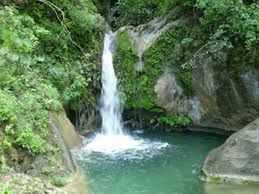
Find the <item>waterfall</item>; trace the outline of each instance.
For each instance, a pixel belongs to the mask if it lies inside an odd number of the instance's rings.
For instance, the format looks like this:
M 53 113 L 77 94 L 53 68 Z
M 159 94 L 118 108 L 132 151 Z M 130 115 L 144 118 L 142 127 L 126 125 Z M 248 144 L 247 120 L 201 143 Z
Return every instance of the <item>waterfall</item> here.
M 113 66 L 112 49 L 112 44 L 116 33 L 111 34 L 106 34 L 104 40 L 104 46 L 102 60 L 102 85 L 101 102 L 101 106 L 100 110 L 102 119 L 101 133 L 97 133 L 94 137 L 86 141 L 86 145 L 82 149 L 82 151 L 86 151 L 88 153 L 96 152 L 100 152 L 106 154 L 114 154 L 130 150 L 138 151 L 148 151 L 148 153 L 150 149 L 161 149 L 168 146 L 168 143 L 153 142 L 147 141 L 141 138 L 131 136 L 124 132 L 123 129 L 121 115 L 121 110 L 119 94 L 117 86 L 117 80 Z
M 101 106 L 102 128 L 102 133 L 108 135 L 116 135 L 123 134 L 123 129 L 121 119 L 121 117 L 120 100 L 117 87 L 117 78 L 116 78 L 113 66 L 113 61 L 111 48 L 113 39 L 114 39 L 115 34 L 106 34 L 105 36 L 104 43 L 104 47 L 102 59 L 102 87 L 101 102 Z

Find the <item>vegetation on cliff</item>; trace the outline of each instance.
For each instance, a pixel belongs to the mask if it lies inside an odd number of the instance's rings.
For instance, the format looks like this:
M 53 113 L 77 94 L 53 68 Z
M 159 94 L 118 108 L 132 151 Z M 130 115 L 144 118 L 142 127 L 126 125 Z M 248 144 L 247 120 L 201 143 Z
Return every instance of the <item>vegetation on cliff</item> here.
M 61 151 L 56 144 L 50 141 L 50 133 L 48 123 L 48 111 L 55 111 L 57 112 L 62 110 L 62 106 L 69 110 L 78 111 L 79 107 L 85 107 L 92 108 L 96 102 L 96 94 L 98 90 L 99 70 L 100 51 L 102 50 L 102 41 L 104 30 L 104 21 L 98 13 L 97 9 L 93 3 L 89 0 L 72 1 L 64 0 L 57 0 L 53 1 L 41 0 L 36 1 L 32 0 L 18 1 L 8 0 L 0 2 L 0 18 L 1 22 L 0 29 L 0 146 L 0 173 L 14 170 L 23 171 L 18 165 L 26 162 L 26 156 L 30 161 L 42 154 L 51 163 L 55 159 L 55 155 Z M 43 169 L 41 174 L 48 174 L 51 170 L 51 166 L 47 169 Z
M 115 7 L 118 15 L 115 14 L 115 26 L 127 25 L 131 25 L 135 26 L 149 21 L 155 17 L 165 15 L 170 11 L 170 18 L 167 18 L 167 23 L 172 21 L 179 20 L 179 24 L 174 25 L 161 35 L 144 53 L 142 57 L 144 68 L 140 73 L 136 68 L 138 61 L 137 52 L 132 48 L 129 56 L 122 51 L 120 44 L 124 44 L 119 38 L 116 52 L 115 63 L 119 66 L 118 71 L 120 77 L 123 93 L 126 99 L 125 104 L 126 108 L 133 109 L 140 109 L 149 112 L 155 112 L 148 116 L 145 112 L 142 117 L 153 124 L 155 117 L 156 123 L 160 121 L 159 116 L 166 117 L 168 121 L 176 117 L 184 117 L 184 115 L 162 115 L 166 112 L 157 107 L 155 101 L 156 98 L 154 90 L 155 84 L 159 77 L 165 69 L 173 71 L 178 81 L 182 86 L 187 96 L 194 95 L 192 89 L 192 70 L 198 65 L 201 58 L 211 57 L 218 64 L 218 68 L 226 68 L 234 79 L 240 72 L 254 68 L 259 62 L 259 58 L 256 54 L 258 50 L 259 29 L 258 16 L 258 4 L 254 1 L 231 1 L 223 0 L 217 1 L 203 0 L 191 1 L 187 0 L 183 1 L 142 1 L 136 4 L 135 0 L 128 0 L 126 1 L 118 1 Z

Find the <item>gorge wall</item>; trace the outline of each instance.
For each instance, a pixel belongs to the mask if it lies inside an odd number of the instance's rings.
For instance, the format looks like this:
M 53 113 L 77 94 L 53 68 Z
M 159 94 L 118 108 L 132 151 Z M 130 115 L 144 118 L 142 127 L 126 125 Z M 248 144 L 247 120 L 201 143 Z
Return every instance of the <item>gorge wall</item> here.
M 246 68 L 234 70 L 231 63 L 235 63 L 231 60 L 233 50 L 229 49 L 222 49 L 221 42 L 212 41 L 210 42 L 205 42 L 199 37 L 199 33 L 195 31 L 195 25 L 192 19 L 181 14 L 181 8 L 177 7 L 171 10 L 167 15 L 155 19 L 146 24 L 135 27 L 123 27 L 118 30 L 115 51 L 115 62 L 121 86 L 122 94 L 125 104 L 125 110 L 124 115 L 127 119 L 134 118 L 145 126 L 154 125 L 163 125 L 167 128 L 172 127 L 192 125 L 198 127 L 223 129 L 229 131 L 237 131 L 253 120 L 258 116 L 259 98 L 259 74 L 258 67 Z

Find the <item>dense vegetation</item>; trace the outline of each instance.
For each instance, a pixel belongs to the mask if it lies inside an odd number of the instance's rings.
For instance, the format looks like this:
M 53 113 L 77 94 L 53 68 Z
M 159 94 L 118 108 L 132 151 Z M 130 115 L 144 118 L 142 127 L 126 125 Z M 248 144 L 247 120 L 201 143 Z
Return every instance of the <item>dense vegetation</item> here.
M 93 3 L 89 0 L 72 1 L 66 0 L 47 1 L 43 0 L 36 1 L 32 0 L 20 1 L 7 0 L 0 2 L 0 117 L 0 172 L 6 172 L 14 164 L 19 162 L 14 153 L 23 152 L 32 157 L 41 154 L 45 155 L 50 161 L 59 150 L 56 145 L 48 140 L 50 133 L 48 125 L 48 112 L 53 111 L 57 112 L 63 110 L 62 105 L 67 110 L 77 112 L 82 109 L 86 110 L 91 109 L 95 106 L 99 85 L 99 58 L 102 45 L 102 41 L 104 29 L 104 21 L 98 13 L 97 9 Z
M 123 32 L 118 35 L 118 44 L 115 59 L 116 65 L 124 67 L 117 70 L 121 81 L 122 89 L 126 108 L 131 110 L 138 109 L 144 111 L 141 119 L 148 123 L 158 123 L 163 124 L 164 119 L 174 121 L 176 118 L 177 122 L 171 122 L 171 126 L 188 124 L 185 115 L 180 115 L 166 116 L 164 111 L 156 106 L 154 87 L 158 78 L 165 69 L 169 69 L 175 73 L 178 80 L 184 89 L 187 96 L 193 96 L 192 85 L 192 72 L 193 68 L 199 66 L 199 59 L 211 57 L 217 66 L 217 68 L 224 68 L 227 64 L 227 69 L 234 79 L 242 71 L 254 68 L 259 62 L 259 58 L 256 54 L 258 50 L 259 19 L 258 10 L 258 4 L 254 1 L 229 1 L 225 0 L 215 1 L 206 0 L 190 1 L 187 0 L 183 1 L 143 1 L 136 3 L 132 0 L 118 1 L 115 7 L 119 15 L 113 19 L 118 26 L 125 25 L 131 25 L 135 26 L 144 23 L 157 16 L 168 14 L 168 22 L 173 21 L 178 21 L 177 25 L 172 27 L 161 35 L 151 47 L 146 50 L 142 57 L 144 65 L 144 69 L 140 72 L 136 69 L 136 65 L 139 61 L 138 56 L 128 34 L 128 41 L 125 35 L 121 39 Z
M 151 1 L 147 0 L 119 0 L 116 4 L 114 9 L 116 10 L 114 19 L 113 20 L 115 27 L 118 27 L 127 25 L 131 25 L 136 26 L 145 23 L 149 21 L 155 17 L 160 16 L 167 13 L 168 10 L 174 6 L 178 4 L 180 4 L 184 6 L 191 6 L 192 4 L 192 0 L 178 1 L 180 0 L 155 0 Z

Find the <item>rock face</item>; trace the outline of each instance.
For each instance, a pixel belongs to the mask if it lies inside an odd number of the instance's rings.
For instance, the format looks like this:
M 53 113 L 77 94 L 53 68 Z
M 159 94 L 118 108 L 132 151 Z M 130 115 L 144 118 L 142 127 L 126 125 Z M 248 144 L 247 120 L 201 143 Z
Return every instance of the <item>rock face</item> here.
M 62 165 L 63 163 L 65 169 L 69 171 L 69 177 L 67 181 L 67 183 L 64 187 L 63 186 L 61 191 L 65 193 L 73 194 L 77 194 L 79 193 L 86 194 L 90 192 L 87 189 L 88 187 L 86 183 L 87 182 L 85 176 L 79 167 L 77 167 L 72 157 L 70 150 L 79 147 L 81 143 L 81 140 L 78 134 L 76 133 L 75 128 L 68 118 L 66 116 L 65 112 L 63 111 L 59 113 L 50 112 L 49 115 L 49 126 L 53 133 L 55 142 L 57 143 L 62 150 Z
M 218 182 L 229 181 L 244 183 L 259 183 L 259 117 L 255 121 L 249 124 L 241 130 L 235 133 L 228 138 L 224 144 L 217 148 L 211 151 L 208 155 L 203 165 L 202 172 L 202 179 L 209 182 L 214 181 Z
M 50 112 L 49 114 L 50 126 L 53 130 L 53 128 L 57 128 L 60 132 L 63 138 L 65 143 L 69 149 L 72 149 L 76 147 L 80 146 L 81 141 L 79 136 L 78 135 L 75 130 L 75 128 L 68 118 L 66 116 L 65 112 L 56 113 Z
M 155 92 L 157 93 L 157 97 L 156 101 L 157 105 L 164 108 L 173 114 L 183 114 L 187 112 L 188 110 L 188 99 L 184 93 L 183 89 L 181 87 L 177 82 L 174 74 L 168 71 L 166 71 L 159 79 L 155 87 Z
M 157 81 L 154 90 L 156 93 L 156 104 L 160 107 L 166 109 L 167 113 L 174 115 L 187 115 L 191 119 L 194 126 L 205 128 L 213 128 L 231 131 L 238 131 L 248 123 L 252 121 L 259 116 L 259 68 L 247 71 L 237 73 L 234 75 L 229 71 L 228 62 L 228 53 L 221 52 L 220 60 L 213 59 L 209 54 L 204 54 L 195 58 L 192 73 L 192 88 L 193 94 L 187 94 L 184 91 L 184 86 L 179 82 L 175 73 L 177 71 L 172 65 L 170 71 L 165 65 L 164 72 Z M 145 68 L 145 61 L 142 61 L 142 56 L 156 41 L 165 32 L 178 25 L 186 22 L 186 18 L 182 18 L 172 21 L 167 16 L 155 19 L 147 24 L 136 27 L 128 27 L 120 30 L 127 30 L 131 35 L 132 41 L 136 48 L 139 61 L 134 70 L 139 71 Z M 174 9 L 172 13 L 178 13 Z M 174 57 L 173 52 L 171 57 Z
M 167 71 L 159 78 L 155 87 L 157 97 L 156 101 L 158 105 L 166 109 L 169 113 L 176 114 L 184 114 L 189 116 L 195 126 L 223 129 L 224 130 L 237 131 L 257 117 L 259 112 L 258 108 L 259 106 L 258 102 L 259 96 L 259 71 L 255 70 L 240 74 L 234 81 L 226 70 L 227 69 L 218 69 L 223 64 L 216 64 L 209 56 L 207 59 L 203 58 L 193 70 L 192 77 L 192 86 L 194 95 L 190 97 L 183 93 L 183 90 L 180 83 L 177 82 L 174 74 Z
M 70 152 L 70 149 L 74 148 L 79 142 L 80 144 L 80 140 L 77 135 L 73 126 L 66 116 L 64 112 L 58 113 L 49 112 L 49 127 L 54 135 L 52 137 L 54 142 L 56 142 L 61 149 L 62 151 L 62 164 L 64 165 L 65 169 L 69 170 L 70 172 L 74 172 L 76 169 L 76 167 Z
M 252 96 L 247 89 L 248 82 L 255 87 L 252 90 L 254 94 L 258 89 L 259 77 L 253 80 L 249 80 L 246 84 L 242 80 L 242 76 L 249 74 L 259 75 L 257 71 L 239 74 L 235 79 L 233 79 L 227 69 L 226 65 L 222 64 L 218 64 L 209 57 L 208 58 L 204 58 L 200 61 L 198 66 L 193 70 L 193 87 L 195 95 L 197 98 L 198 105 L 197 103 L 196 106 L 200 115 L 200 119 L 197 120 L 193 123 L 204 127 L 213 127 L 222 129 L 235 131 L 240 129 L 248 123 L 255 119 L 258 115 L 258 103 L 254 99 L 259 97 L 257 92 L 257 97 Z M 192 112 L 194 108 L 190 107 L 191 111 Z

